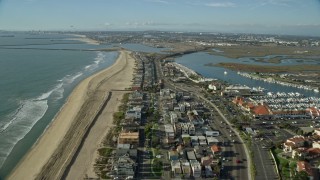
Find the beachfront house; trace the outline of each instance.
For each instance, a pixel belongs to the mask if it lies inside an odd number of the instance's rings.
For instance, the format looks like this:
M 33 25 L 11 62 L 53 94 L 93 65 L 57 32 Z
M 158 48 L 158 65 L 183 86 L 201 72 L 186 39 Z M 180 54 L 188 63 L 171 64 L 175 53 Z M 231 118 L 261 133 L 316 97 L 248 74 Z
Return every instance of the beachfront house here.
M 133 132 L 124 130 L 119 134 L 118 139 L 118 144 L 130 144 L 134 145 L 138 144 L 139 140 L 139 132 Z
M 133 119 L 131 118 L 136 119 L 141 119 L 141 109 L 130 109 L 132 110 L 128 110 L 125 115 L 125 118 L 128 119 Z
M 127 178 L 134 177 L 135 171 L 136 170 L 135 161 L 132 160 L 129 156 L 125 155 L 120 157 L 114 162 L 113 167 L 112 175 L 116 178 L 116 177 Z

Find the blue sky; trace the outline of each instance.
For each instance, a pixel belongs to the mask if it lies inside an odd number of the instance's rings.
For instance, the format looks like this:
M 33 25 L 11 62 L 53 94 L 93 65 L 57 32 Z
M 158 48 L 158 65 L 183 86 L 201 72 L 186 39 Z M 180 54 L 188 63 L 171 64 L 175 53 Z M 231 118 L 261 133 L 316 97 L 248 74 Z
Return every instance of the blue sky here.
M 311 35 L 320 36 L 320 0 L 0 0 L 0 30 L 156 30 L 189 31 L 226 32 L 292 34 Z

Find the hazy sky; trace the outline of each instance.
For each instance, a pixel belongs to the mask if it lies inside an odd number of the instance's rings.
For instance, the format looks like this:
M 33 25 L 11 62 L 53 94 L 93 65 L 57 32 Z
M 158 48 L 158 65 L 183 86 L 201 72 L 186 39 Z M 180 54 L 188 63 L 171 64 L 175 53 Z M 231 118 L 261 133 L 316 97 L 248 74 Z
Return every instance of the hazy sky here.
M 313 35 L 320 36 L 320 0 L 0 0 L 0 30 L 158 30 L 191 31 L 230 32 L 268 33 L 287 34 L 294 34 Z

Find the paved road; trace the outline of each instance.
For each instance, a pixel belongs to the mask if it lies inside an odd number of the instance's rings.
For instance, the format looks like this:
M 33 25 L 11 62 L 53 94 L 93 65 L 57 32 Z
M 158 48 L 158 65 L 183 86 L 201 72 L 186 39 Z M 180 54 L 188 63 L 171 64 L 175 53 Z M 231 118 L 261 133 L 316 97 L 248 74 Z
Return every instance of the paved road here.
M 236 137 L 234 132 L 230 129 L 226 123 L 221 124 L 221 117 L 215 117 L 214 124 L 217 130 L 219 130 L 222 134 L 223 139 L 225 142 L 223 146 L 225 151 L 224 156 L 228 161 L 224 163 L 225 168 L 224 169 L 224 173 L 228 175 L 223 177 L 223 178 L 234 179 L 246 179 L 247 177 L 246 163 L 247 159 L 244 152 L 243 145 L 237 137 Z M 237 163 L 236 160 L 241 160 L 241 163 Z M 235 142 L 232 141 L 235 140 Z M 232 136 L 229 135 L 231 134 Z
M 261 142 L 257 141 L 253 141 L 253 151 L 255 152 L 254 156 L 254 160 L 256 167 L 257 172 L 256 177 L 257 180 L 264 180 L 279 179 L 277 175 L 271 155 L 268 149 L 264 149 L 262 146 Z
M 217 107 L 217 106 L 204 97 L 200 95 L 200 92 L 198 92 L 198 89 L 193 89 L 191 86 L 190 88 L 172 84 L 167 82 L 166 86 L 183 91 L 193 93 L 193 95 L 199 98 L 200 98 L 206 102 L 214 108 L 222 119 L 224 123 L 226 123 L 222 128 L 218 128 L 218 130 L 222 132 L 223 134 L 230 135 L 230 132 L 227 131 L 230 130 L 234 133 L 231 140 L 230 136 L 226 138 L 230 141 L 234 140 L 238 143 L 234 143 L 233 147 L 232 148 L 228 148 L 227 154 L 228 156 L 232 156 L 232 164 L 225 167 L 226 171 L 227 174 L 231 173 L 231 177 L 227 176 L 231 179 L 241 179 L 251 180 L 250 172 L 250 168 L 249 154 L 242 140 L 236 132 L 231 126 L 231 125 L 227 119 L 224 115 Z M 241 161 L 241 163 L 236 163 L 237 159 Z M 228 126 L 228 130 L 225 128 Z

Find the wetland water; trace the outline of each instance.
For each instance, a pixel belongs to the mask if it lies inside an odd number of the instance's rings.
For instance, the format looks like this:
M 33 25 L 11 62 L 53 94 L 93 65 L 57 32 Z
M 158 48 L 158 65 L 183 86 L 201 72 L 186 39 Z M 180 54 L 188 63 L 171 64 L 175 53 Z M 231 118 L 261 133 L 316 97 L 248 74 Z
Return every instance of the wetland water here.
M 211 55 L 207 53 L 203 52 L 199 52 L 197 53 L 189 54 L 175 59 L 176 62 L 196 71 L 203 76 L 209 78 L 213 78 L 228 82 L 229 83 L 246 85 L 250 87 L 261 87 L 266 89 L 266 91 L 275 92 L 298 92 L 307 96 L 311 96 L 320 97 L 319 93 L 315 93 L 314 91 L 299 89 L 299 88 L 284 86 L 279 84 L 275 84 L 257 80 L 255 80 L 241 76 L 235 71 L 230 70 L 222 67 L 210 66 L 206 66 L 206 64 L 217 64 L 222 62 L 225 63 L 237 63 L 258 65 L 262 65 L 283 66 L 288 65 L 311 64 L 318 64 L 318 61 L 311 61 L 309 60 L 301 62 L 301 61 L 287 59 L 283 62 L 278 64 L 271 63 L 257 62 L 248 57 L 236 59 L 232 58 L 228 58 L 223 56 Z M 226 70 L 227 74 L 224 73 Z

